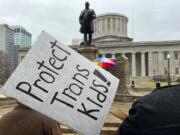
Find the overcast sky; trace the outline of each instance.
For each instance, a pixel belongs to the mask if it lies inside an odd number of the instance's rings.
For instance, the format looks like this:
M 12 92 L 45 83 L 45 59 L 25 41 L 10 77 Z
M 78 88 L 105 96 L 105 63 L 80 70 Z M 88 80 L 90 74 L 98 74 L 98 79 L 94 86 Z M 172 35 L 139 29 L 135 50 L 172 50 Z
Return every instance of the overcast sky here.
M 79 25 L 78 18 L 81 11 L 84 7 L 85 0 L 0 0 L 0 23 L 6 23 L 10 25 L 21 25 L 27 29 L 31 34 L 32 32 L 33 40 L 34 41 L 43 29 L 44 30 L 56 37 L 59 40 L 67 44 L 71 44 L 72 39 L 77 38 L 81 38 L 82 36 L 79 32 Z M 97 15 L 104 13 L 120 13 L 125 15 L 129 18 L 128 29 L 128 36 L 134 38 L 135 41 L 146 41 L 169 40 L 180 40 L 180 0 L 89 0 L 90 4 L 90 8 L 94 9 Z M 134 35 L 133 37 L 132 31 L 132 19 L 133 17 Z

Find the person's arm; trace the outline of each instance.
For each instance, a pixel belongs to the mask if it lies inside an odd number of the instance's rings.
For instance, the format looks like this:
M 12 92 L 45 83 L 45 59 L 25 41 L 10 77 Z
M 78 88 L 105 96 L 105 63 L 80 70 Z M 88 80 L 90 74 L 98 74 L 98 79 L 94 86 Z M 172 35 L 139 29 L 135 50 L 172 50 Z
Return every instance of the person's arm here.
M 135 102 L 132 106 L 129 112 L 129 114 L 120 126 L 118 130 L 116 135 L 139 135 L 139 130 L 138 130 L 142 123 L 141 123 L 142 121 L 141 114 L 143 110 L 143 104 L 140 102 Z
M 84 16 L 84 11 L 82 11 L 79 17 L 79 22 L 82 26 L 83 14 Z

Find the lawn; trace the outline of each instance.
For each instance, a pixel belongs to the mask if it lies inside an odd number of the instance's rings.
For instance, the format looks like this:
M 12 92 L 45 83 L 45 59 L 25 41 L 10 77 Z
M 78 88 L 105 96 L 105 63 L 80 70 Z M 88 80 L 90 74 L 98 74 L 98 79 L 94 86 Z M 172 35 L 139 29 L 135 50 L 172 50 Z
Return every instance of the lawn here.
M 156 87 L 156 82 L 152 81 L 148 82 L 142 81 L 138 83 L 137 82 L 136 87 L 142 88 L 146 88 L 153 89 Z M 162 86 L 166 86 L 169 84 L 166 82 L 160 82 L 162 88 Z M 171 82 L 172 85 L 179 84 L 176 82 Z

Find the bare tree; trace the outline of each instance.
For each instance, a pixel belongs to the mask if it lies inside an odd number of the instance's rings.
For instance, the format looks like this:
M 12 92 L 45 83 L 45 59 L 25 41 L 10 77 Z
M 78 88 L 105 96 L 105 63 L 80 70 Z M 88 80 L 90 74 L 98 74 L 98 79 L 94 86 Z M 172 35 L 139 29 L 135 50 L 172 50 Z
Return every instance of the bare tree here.
M 0 79 L 2 80 L 6 80 L 10 75 L 10 65 L 9 60 L 7 56 L 4 52 L 0 50 Z

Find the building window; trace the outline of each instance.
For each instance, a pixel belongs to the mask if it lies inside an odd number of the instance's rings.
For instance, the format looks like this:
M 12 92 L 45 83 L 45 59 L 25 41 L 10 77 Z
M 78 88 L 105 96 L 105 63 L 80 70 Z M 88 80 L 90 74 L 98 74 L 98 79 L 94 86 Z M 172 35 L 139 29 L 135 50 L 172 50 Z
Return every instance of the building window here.
M 120 32 L 120 19 L 118 19 L 118 32 Z
M 115 30 L 115 18 L 113 18 L 113 30 Z
M 108 54 L 110 53 L 106 54 L 106 58 L 112 58 L 112 54 Z
M 168 52 L 164 52 L 164 60 L 168 60 L 167 59 Z
M 175 74 L 178 75 L 179 73 L 179 67 L 176 67 L 175 70 Z
M 124 34 L 124 22 L 123 19 L 121 25 L 122 23 L 122 31 Z
M 102 54 L 98 54 L 98 58 L 102 58 Z
M 176 51 L 174 53 L 174 60 L 178 60 L 179 58 L 179 53 L 180 52 Z
M 102 30 L 104 33 L 105 30 L 105 26 L 104 28 L 105 24 L 105 20 L 103 18 L 102 25 Z
M 97 25 L 98 23 L 97 30 L 99 33 L 100 31 L 100 20 L 98 20 Z
M 18 29 L 17 27 L 16 32 L 19 33 L 20 31 L 19 27 Z
M 115 58 L 117 58 L 121 56 L 123 54 L 119 53 L 116 53 L 115 56 Z
M 108 30 L 110 30 L 110 18 L 108 18 Z

